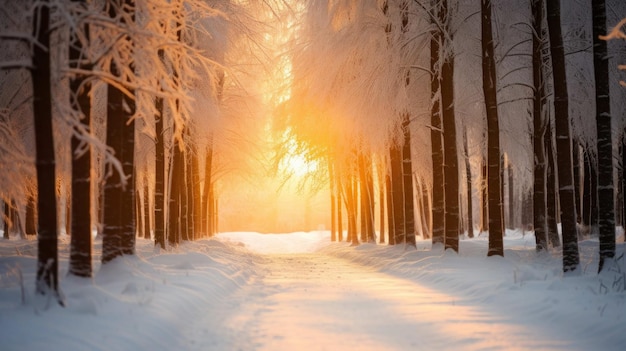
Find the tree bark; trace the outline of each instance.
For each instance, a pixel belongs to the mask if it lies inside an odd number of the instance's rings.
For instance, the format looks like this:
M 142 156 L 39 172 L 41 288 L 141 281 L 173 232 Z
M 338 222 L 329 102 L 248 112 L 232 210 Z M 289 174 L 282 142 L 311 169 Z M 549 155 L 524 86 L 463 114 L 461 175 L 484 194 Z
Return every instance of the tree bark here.
M 403 197 L 404 206 L 403 210 L 404 214 L 405 242 L 410 245 L 416 246 L 415 219 L 413 180 L 411 145 L 410 119 L 407 114 L 404 119 L 402 127 L 403 133 L 402 162 Z
M 102 263 L 107 263 L 119 256 L 134 254 L 136 232 L 135 211 L 134 151 L 135 123 L 133 118 L 136 108 L 134 98 L 126 95 L 115 86 L 109 85 L 107 92 L 108 96 L 107 111 L 107 145 L 113 149 L 117 158 L 121 162 L 126 184 L 123 184 L 117 171 L 113 171 L 111 176 L 106 181 L 104 199 L 104 217 Z M 133 12 L 131 18 L 134 22 L 134 3 L 130 0 L 123 0 L 115 6 L 109 6 L 109 16 L 116 20 L 118 8 Z M 113 60 L 110 67 L 111 74 L 116 77 L 120 75 L 118 66 Z M 134 94 L 133 90 L 129 89 L 130 94 Z M 132 40 L 130 37 L 124 40 Z
M 327 163 L 329 180 L 330 198 L 331 225 L 330 231 L 331 233 L 331 241 L 333 242 L 337 241 L 337 235 L 336 231 L 337 227 L 336 224 L 337 218 L 336 210 L 337 212 L 336 205 L 336 197 L 335 177 L 333 163 L 330 157 L 327 157 Z
M 213 198 L 211 192 L 212 194 L 212 162 L 213 152 L 212 141 L 206 149 L 205 160 L 205 168 L 203 196 L 202 214 L 203 222 L 202 226 L 205 234 L 210 237 L 213 235 L 213 212 L 211 211 Z
M 394 237 L 393 243 L 390 240 L 390 244 L 396 244 L 405 243 L 406 238 L 406 234 L 404 214 L 404 198 L 402 168 L 402 149 L 396 145 L 392 145 L 390 148 L 390 158 L 391 196 L 392 211 L 393 215 L 389 221 L 393 220 L 393 232 L 390 231 L 390 236 Z
M 556 210 L 558 205 L 557 193 L 556 162 L 554 158 L 553 137 L 552 129 L 549 120 L 546 120 L 546 132 L 544 136 L 544 142 L 546 149 L 547 164 L 546 171 L 546 200 L 547 204 L 546 209 L 546 216 L 548 239 L 551 246 L 555 248 L 561 246 L 561 240 L 558 233 Z
M 543 31 L 542 27 L 543 19 L 543 0 L 532 0 L 531 6 L 532 14 L 533 40 L 532 65 L 533 73 L 533 153 L 534 157 L 533 182 L 533 225 L 535 236 L 536 251 L 540 252 L 548 250 L 546 212 L 547 208 L 546 201 L 546 163 L 544 137 L 546 130 L 547 123 L 542 110 L 545 93 L 544 79 L 542 69 L 542 55 Z
M 467 199 L 467 230 L 469 239 L 474 237 L 473 211 L 472 200 L 472 180 L 470 160 L 468 147 L 467 128 L 465 128 L 463 136 L 464 150 L 464 155 L 466 175 Z
M 50 54 L 49 1 L 42 0 L 40 6 L 34 8 L 33 23 L 33 35 L 37 42 L 33 47 L 32 68 L 31 68 L 36 157 L 37 186 L 38 192 L 38 259 L 36 279 L 36 291 L 40 294 L 51 294 L 63 305 L 59 295 L 58 282 L 57 214 L 56 201 L 55 160 L 52 121 Z
M 83 145 L 77 135 L 79 131 L 75 130 L 71 139 L 72 160 L 71 187 L 71 234 L 69 274 L 81 277 L 92 277 L 92 261 L 91 244 L 92 239 L 91 226 L 91 148 L 89 144 Z M 73 109 L 77 111 L 81 117 L 82 128 L 88 133 L 91 129 L 91 102 L 90 98 L 91 84 L 84 75 L 79 74 L 70 79 L 70 103 Z M 73 29 L 70 25 L 70 35 L 69 56 L 70 68 L 91 69 L 84 62 L 83 44 Z M 84 34 L 88 39 L 89 31 L 88 24 L 83 25 Z
M 559 186 L 560 213 L 563 243 L 563 272 L 575 271 L 579 265 L 579 256 L 576 223 L 576 213 L 571 152 L 570 121 L 568 107 L 568 96 L 564 49 L 561 31 L 560 8 L 560 0 L 547 0 L 547 20 L 549 32 L 550 46 L 554 84 L 554 99 L 555 125 L 557 145 L 558 178 Z
M 432 162 L 432 188 L 432 241 L 433 245 L 444 243 L 445 227 L 445 210 L 443 172 L 444 159 L 442 130 L 441 109 L 441 96 L 440 85 L 441 81 L 440 50 L 442 34 L 438 28 L 431 33 L 430 46 L 431 55 L 430 59 L 431 81 L 431 127 L 430 132 L 431 140 Z M 436 28 L 436 22 L 434 14 L 431 18 L 432 25 Z M 438 0 L 431 0 L 433 7 L 437 6 Z
M 489 241 L 488 256 L 498 255 L 503 257 L 503 245 L 504 225 L 502 215 L 502 200 L 500 170 L 499 120 L 497 99 L 496 72 L 493 40 L 492 35 L 491 12 L 491 0 L 481 0 L 482 57 L 483 89 L 485 101 L 487 117 L 488 159 L 488 202 L 489 224 Z
M 611 259 L 615 256 L 616 245 L 615 234 L 615 224 L 613 172 L 613 160 L 610 99 L 609 78 L 607 44 L 605 40 L 601 40 L 600 36 L 607 32 L 606 17 L 606 5 L 605 0 L 596 0 L 592 2 L 594 68 L 596 99 L 597 146 L 598 154 L 598 182 L 597 186 L 598 200 L 599 259 L 599 273 L 604 269 L 606 260 Z
M 443 0 L 439 17 L 444 26 L 447 35 L 442 36 L 442 48 L 447 48 L 448 54 L 441 58 L 443 60 L 441 72 L 441 97 L 444 153 L 444 172 L 445 226 L 445 249 L 451 249 L 458 253 L 459 235 L 458 165 L 456 137 L 456 122 L 454 104 L 454 57 L 450 52 L 452 49 L 451 34 L 448 30 L 450 19 L 448 8 L 447 0 Z
M 158 114 L 155 117 L 155 132 L 156 136 L 155 145 L 155 181 L 154 204 L 154 234 L 155 246 L 159 246 L 161 249 L 165 249 L 165 213 L 164 209 L 165 203 L 165 164 L 164 141 L 163 129 L 164 123 L 163 98 L 156 97 L 155 106 Z M 159 55 L 164 55 L 161 50 Z

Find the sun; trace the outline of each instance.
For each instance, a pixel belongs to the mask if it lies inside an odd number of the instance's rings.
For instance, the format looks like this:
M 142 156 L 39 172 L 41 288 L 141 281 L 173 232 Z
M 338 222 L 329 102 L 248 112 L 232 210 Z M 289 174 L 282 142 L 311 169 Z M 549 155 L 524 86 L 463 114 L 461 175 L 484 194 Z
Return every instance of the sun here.
M 306 159 L 304 155 L 291 153 L 284 157 L 281 163 L 281 168 L 286 174 L 291 175 L 298 177 L 303 177 L 310 173 L 316 171 L 318 166 L 317 161 L 310 161 Z

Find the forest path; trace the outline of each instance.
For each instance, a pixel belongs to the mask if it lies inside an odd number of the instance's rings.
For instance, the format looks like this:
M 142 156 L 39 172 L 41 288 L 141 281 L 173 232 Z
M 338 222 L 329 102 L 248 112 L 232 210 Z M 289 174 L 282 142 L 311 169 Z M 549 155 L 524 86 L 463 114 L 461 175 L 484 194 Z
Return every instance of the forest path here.
M 256 278 L 233 295 L 224 297 L 216 311 L 206 311 L 212 316 L 205 322 L 192 323 L 184 349 L 193 350 L 416 350 L 482 350 L 565 349 L 564 345 L 556 344 L 542 333 L 515 322 L 515 317 L 496 315 L 461 303 L 454 297 L 340 258 L 319 254 L 272 254 L 263 256 L 265 261 Z

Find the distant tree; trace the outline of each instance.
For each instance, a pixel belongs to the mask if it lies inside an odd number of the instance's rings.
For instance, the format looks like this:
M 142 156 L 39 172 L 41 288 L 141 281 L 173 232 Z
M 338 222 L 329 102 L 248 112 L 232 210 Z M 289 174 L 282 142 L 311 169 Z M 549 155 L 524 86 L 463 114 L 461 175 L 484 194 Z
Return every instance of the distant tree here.
M 36 292 L 45 295 L 50 294 L 54 296 L 60 304 L 64 304 L 59 294 L 58 277 L 57 217 L 56 204 L 55 160 L 52 121 L 52 108 L 50 58 L 50 6 L 48 0 L 42 0 L 33 8 L 34 12 L 32 19 L 33 36 L 37 42 L 32 47 L 33 52 L 31 73 L 32 77 L 34 123 L 35 129 L 36 159 L 38 199 L 38 259 L 36 281 Z
M 563 272 L 575 271 L 579 264 L 579 256 L 576 223 L 576 213 L 571 152 L 570 121 L 568 107 L 568 99 L 567 80 L 565 70 L 565 58 L 561 31 L 560 6 L 560 0 L 547 0 L 547 18 L 554 85 L 554 102 L 558 171 L 560 213 L 563 243 Z
M 616 250 L 613 172 L 613 148 L 611 122 L 608 56 L 606 41 L 599 38 L 607 32 L 606 15 L 606 4 L 604 0 L 593 0 L 592 5 L 593 29 L 593 42 L 596 112 L 597 138 L 598 164 L 598 182 L 597 191 L 598 195 L 599 255 L 599 273 L 604 269 L 606 260 L 613 258 Z

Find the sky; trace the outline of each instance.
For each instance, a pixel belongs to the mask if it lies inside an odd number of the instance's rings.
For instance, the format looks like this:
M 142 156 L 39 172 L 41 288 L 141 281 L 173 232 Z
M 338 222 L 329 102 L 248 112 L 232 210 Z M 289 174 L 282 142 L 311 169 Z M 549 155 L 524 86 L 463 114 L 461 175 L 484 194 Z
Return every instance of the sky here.
M 459 253 L 447 252 L 419 239 L 416 247 L 363 244 L 353 248 L 346 243 L 330 243 L 328 231 L 263 234 L 252 232 L 222 233 L 211 239 L 182 243 L 179 247 L 166 251 L 155 250 L 152 241 L 138 239 L 136 256 L 118 259 L 103 267 L 99 265 L 101 242 L 95 241 L 94 256 L 95 273 L 92 280 L 67 277 L 69 239 L 62 235 L 60 242 L 60 283 L 66 307 L 34 294 L 36 240 L 0 240 L 0 340 L 3 350 L 190 350 L 345 350 L 623 350 L 626 340 L 623 330 L 626 314 L 624 240 L 621 230 L 618 234 L 618 261 L 604 273 L 597 275 L 597 240 L 585 240 L 580 243 L 581 265 L 576 274 L 563 276 L 559 251 L 540 254 L 535 253 L 533 232 L 509 231 L 505 236 L 505 257 L 487 257 L 487 236 L 461 240 Z

